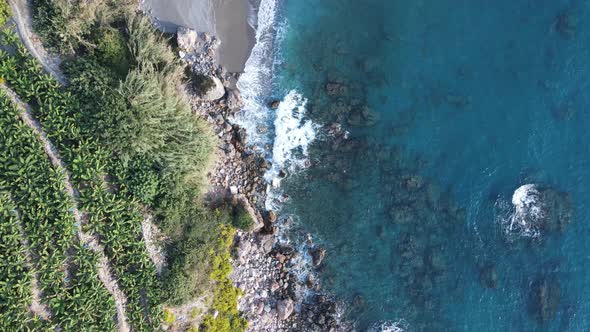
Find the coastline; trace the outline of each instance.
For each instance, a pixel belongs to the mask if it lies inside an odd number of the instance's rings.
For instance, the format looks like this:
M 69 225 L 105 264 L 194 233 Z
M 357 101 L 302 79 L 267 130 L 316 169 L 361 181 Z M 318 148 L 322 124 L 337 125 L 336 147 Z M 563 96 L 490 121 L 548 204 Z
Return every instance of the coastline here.
M 245 106 L 235 83 L 241 75 L 228 69 L 223 61 L 223 44 L 228 49 L 244 49 L 244 40 L 236 42 L 247 30 L 242 26 L 248 19 L 248 7 L 241 6 L 239 11 L 218 11 L 215 17 L 216 25 L 225 27 L 225 34 L 237 30 L 241 32 L 229 38 L 226 44 L 221 37 L 179 26 L 177 36 L 181 59 L 197 73 L 218 78 L 225 90 L 223 96 L 214 100 L 205 100 L 193 93 L 189 93 L 193 111 L 208 122 L 219 139 L 216 165 L 208 175 L 210 187 L 205 200 L 213 207 L 219 200 L 230 199 L 246 207 L 255 222 L 252 232 L 237 231 L 234 244 L 235 254 L 232 260 L 232 272 L 229 279 L 244 292 L 238 302 L 239 310 L 249 322 L 249 331 L 275 331 L 280 330 L 317 331 L 330 331 L 351 330 L 351 325 L 341 320 L 342 306 L 322 291 L 321 283 L 317 274 L 326 253 L 324 249 L 314 245 L 311 235 L 307 234 L 305 243 L 294 244 L 284 236 L 293 222 L 292 218 L 280 216 L 266 208 L 267 197 L 273 186 L 265 177 L 273 166 L 264 151 L 260 151 L 248 143 L 249 132 L 235 123 L 236 114 Z M 236 2 L 219 0 L 218 4 L 231 8 Z M 238 55 L 229 62 L 241 61 L 239 67 L 244 68 L 247 58 L 241 60 Z M 248 52 L 255 46 L 248 46 Z
M 252 9 L 248 0 L 206 0 L 202 1 L 180 0 L 169 1 L 147 0 L 140 0 L 140 9 L 153 18 L 155 25 L 164 32 L 175 33 L 180 26 L 217 36 L 222 42 L 215 56 L 217 61 L 229 72 L 242 72 L 255 42 L 254 29 L 248 22 Z

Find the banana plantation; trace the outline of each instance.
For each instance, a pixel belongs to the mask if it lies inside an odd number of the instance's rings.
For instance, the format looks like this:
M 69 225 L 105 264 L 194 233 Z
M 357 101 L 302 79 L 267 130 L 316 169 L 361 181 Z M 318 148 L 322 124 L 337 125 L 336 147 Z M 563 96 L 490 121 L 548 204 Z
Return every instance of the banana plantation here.
M 2 43 L 12 48 L 13 52 L 0 51 L 0 76 L 3 83 L 29 105 L 33 115 L 39 122 L 48 139 L 56 148 L 67 169 L 56 168 L 50 161 L 36 133 L 19 117 L 23 110 L 16 106 L 4 92 L 0 94 L 0 232 L 2 238 L 0 272 L 0 329 L 10 331 L 36 330 L 87 331 L 109 331 L 117 329 L 117 313 L 114 299 L 98 277 L 98 256 L 75 236 L 80 231 L 96 235 L 108 259 L 111 272 L 127 300 L 124 307 L 128 324 L 133 331 L 153 331 L 159 328 L 161 320 L 161 286 L 154 267 L 147 254 L 141 231 L 143 216 L 140 205 L 108 182 L 106 170 L 111 168 L 109 154 L 80 129 L 76 101 L 61 85 L 43 71 L 37 62 L 13 34 L 5 32 Z M 64 187 L 64 177 L 69 175 L 77 194 L 78 208 L 86 221 L 81 225 L 74 217 L 74 203 Z M 39 315 L 32 310 L 32 281 L 38 285 L 38 305 L 48 311 L 47 316 Z

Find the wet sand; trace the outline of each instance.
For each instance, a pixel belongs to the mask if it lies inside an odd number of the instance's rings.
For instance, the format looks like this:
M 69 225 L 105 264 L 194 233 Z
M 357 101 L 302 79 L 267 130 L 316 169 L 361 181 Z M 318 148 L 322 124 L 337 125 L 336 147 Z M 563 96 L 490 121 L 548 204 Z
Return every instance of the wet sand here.
M 231 72 L 242 72 L 255 41 L 255 31 L 248 23 L 249 7 L 248 0 L 143 0 L 140 7 L 155 19 L 161 29 L 167 32 L 175 32 L 178 26 L 185 26 L 200 32 L 208 32 L 217 36 L 222 43 L 218 53 L 219 63 Z

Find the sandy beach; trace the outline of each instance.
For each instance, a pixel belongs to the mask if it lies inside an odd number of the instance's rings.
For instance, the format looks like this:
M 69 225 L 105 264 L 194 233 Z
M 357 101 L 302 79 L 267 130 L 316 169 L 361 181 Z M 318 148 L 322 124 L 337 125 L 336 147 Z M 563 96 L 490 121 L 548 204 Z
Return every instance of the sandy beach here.
M 218 55 L 220 64 L 230 72 L 242 72 L 255 41 L 255 33 L 253 28 L 248 24 L 249 6 L 248 0 L 204 0 L 200 1 L 190 0 L 143 0 L 140 7 L 155 19 L 161 29 L 167 32 L 175 32 L 178 26 L 185 26 L 200 32 L 208 32 L 217 36 L 222 42 Z

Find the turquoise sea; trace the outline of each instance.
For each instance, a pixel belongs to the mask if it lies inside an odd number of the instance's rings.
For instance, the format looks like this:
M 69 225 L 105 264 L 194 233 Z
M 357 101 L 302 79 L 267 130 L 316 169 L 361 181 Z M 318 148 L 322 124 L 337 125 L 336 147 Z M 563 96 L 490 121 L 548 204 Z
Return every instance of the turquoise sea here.
M 296 90 L 299 119 L 292 129 L 305 137 L 288 147 L 297 147 L 277 162 L 286 167 L 285 157 L 309 161 L 305 170 L 291 173 L 282 183 L 283 195 L 289 196 L 281 212 L 295 215 L 300 228 L 312 235 L 328 252 L 320 272 L 324 289 L 349 305 L 346 315 L 363 331 L 387 320 L 409 331 L 590 331 L 590 131 L 590 2 L 558 0 L 437 1 L 361 0 L 285 0 L 277 10 L 274 52 L 272 95 L 281 100 Z M 274 125 L 276 140 L 285 130 L 268 109 L 262 118 Z M 332 135 L 320 126 L 340 122 L 348 133 Z M 533 183 L 522 202 L 517 188 Z M 541 214 L 533 215 L 537 206 Z

